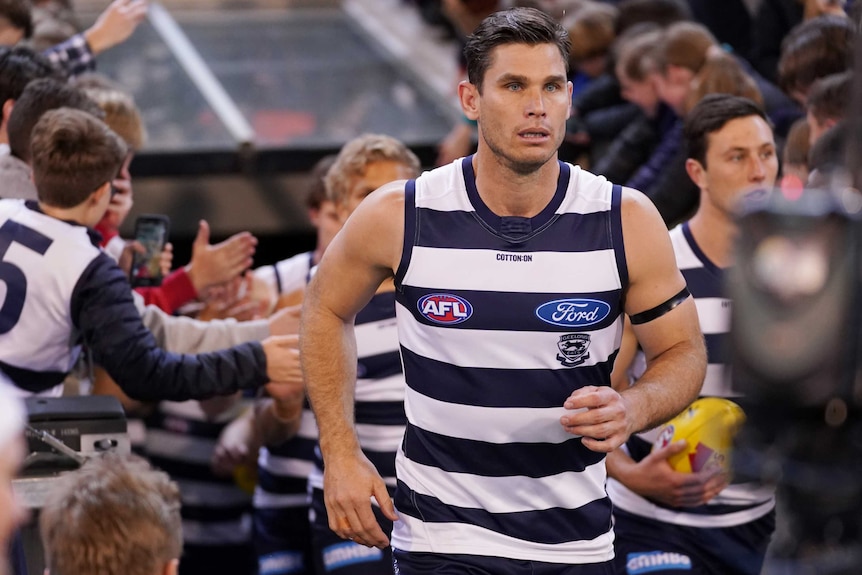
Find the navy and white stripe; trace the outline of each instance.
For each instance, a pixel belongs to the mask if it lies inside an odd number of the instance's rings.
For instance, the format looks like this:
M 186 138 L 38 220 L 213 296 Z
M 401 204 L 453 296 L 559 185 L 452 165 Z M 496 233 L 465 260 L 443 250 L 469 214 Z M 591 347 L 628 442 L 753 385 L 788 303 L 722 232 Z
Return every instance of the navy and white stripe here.
M 318 437 L 318 431 L 315 419 L 307 400 L 304 406 L 299 430 L 296 436 L 279 445 L 261 447 L 258 459 L 258 482 L 254 495 L 254 508 L 259 509 L 267 509 L 307 507 L 309 502 L 307 483 L 314 466 L 314 451 Z
M 697 244 L 687 222 L 671 230 L 670 235 L 677 262 L 695 302 L 699 320 L 706 342 L 708 358 L 707 372 L 700 396 L 732 397 L 727 352 L 727 338 L 730 328 L 731 302 L 724 294 L 724 271 L 708 258 Z M 775 505 L 774 489 L 757 484 L 731 484 L 707 504 L 699 507 L 682 509 L 665 507 L 654 503 L 634 493 L 612 478 L 608 483 L 608 489 L 615 506 L 630 513 L 682 526 L 709 528 L 730 527 L 744 524 L 760 518 L 771 512 Z M 659 431 L 655 429 L 631 438 L 625 448 L 636 461 L 647 455 Z
M 406 423 L 404 408 L 405 385 L 399 353 L 398 329 L 395 314 L 395 292 L 382 292 L 375 295 L 371 300 L 357 315 L 355 321 L 355 333 L 358 359 L 354 414 L 355 427 L 359 443 L 365 455 L 375 466 L 390 490 L 395 489 L 395 457 L 402 440 Z M 316 468 L 309 478 L 309 484 L 314 488 L 323 489 L 323 462 L 317 449 Z
M 406 186 L 405 247 L 396 276 L 399 332 L 407 386 L 407 430 L 397 461 L 399 483 L 395 498 L 399 516 L 392 535 L 392 546 L 402 551 L 469 554 L 568 564 L 604 562 L 612 558 L 611 505 L 604 488 L 606 476 L 603 455 L 586 449 L 577 438 L 565 432 L 559 422 L 563 403 L 574 390 L 587 385 L 609 385 L 609 375 L 620 344 L 622 323 L 622 293 L 628 281 L 622 239 L 620 212 L 621 190 L 602 178 L 561 162 L 557 191 L 547 207 L 534 218 L 499 218 L 484 205 L 477 191 L 470 157 L 423 175 Z M 589 322 L 551 322 L 538 310 L 558 300 L 596 300 L 607 310 Z M 418 304 L 435 293 L 469 302 L 470 313 L 454 322 L 430 316 Z M 563 343 L 572 335 L 588 344 L 567 363 Z
M 248 405 L 242 401 L 214 420 L 209 420 L 197 401 L 182 402 L 160 402 L 154 413 L 147 418 L 146 453 L 153 465 L 167 472 L 179 485 L 182 505 L 181 513 L 184 543 L 191 545 L 245 544 L 251 541 L 251 496 L 239 488 L 232 479 L 215 476 L 210 467 L 210 461 L 221 431 Z

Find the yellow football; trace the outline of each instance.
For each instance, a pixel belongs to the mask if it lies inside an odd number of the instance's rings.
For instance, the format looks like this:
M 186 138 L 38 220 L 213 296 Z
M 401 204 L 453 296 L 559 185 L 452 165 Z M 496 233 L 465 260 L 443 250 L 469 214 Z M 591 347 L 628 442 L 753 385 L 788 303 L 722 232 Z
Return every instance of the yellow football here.
M 705 397 L 697 400 L 665 425 L 653 445 L 653 450 L 659 449 L 679 440 L 685 440 L 689 443 L 687 449 L 667 459 L 672 468 L 680 472 L 689 473 L 719 467 L 729 472 L 731 453 L 735 436 L 745 419 L 745 415 L 741 407 L 728 399 L 716 397 Z

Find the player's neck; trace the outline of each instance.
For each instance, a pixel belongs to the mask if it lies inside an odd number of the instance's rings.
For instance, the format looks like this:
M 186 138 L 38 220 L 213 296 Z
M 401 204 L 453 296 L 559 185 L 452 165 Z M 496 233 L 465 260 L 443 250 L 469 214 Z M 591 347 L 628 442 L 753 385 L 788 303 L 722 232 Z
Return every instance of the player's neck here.
M 537 170 L 526 174 L 514 171 L 488 150 L 480 150 L 473 156 L 473 165 L 478 193 L 488 208 L 498 216 L 534 217 L 544 209 L 551 200 L 556 191 L 560 170 L 556 155 Z
M 711 206 L 702 206 L 689 222 L 689 228 L 698 246 L 710 261 L 720 268 L 726 268 L 733 265 L 733 257 L 734 243 L 738 232 L 738 228 L 731 218 Z
M 43 213 L 49 216 L 63 221 L 72 222 L 88 227 L 93 227 L 98 220 L 93 221 L 92 208 L 83 204 L 70 208 L 61 208 L 44 203 L 40 201 L 39 206 Z

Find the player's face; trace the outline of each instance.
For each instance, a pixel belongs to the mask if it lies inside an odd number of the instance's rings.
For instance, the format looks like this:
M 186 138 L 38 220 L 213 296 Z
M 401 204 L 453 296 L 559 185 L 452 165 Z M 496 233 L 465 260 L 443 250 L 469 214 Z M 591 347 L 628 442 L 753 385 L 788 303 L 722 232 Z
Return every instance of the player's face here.
M 14 530 L 26 518 L 26 512 L 17 500 L 12 490 L 12 480 L 16 475 L 23 461 L 24 453 L 24 445 L 23 438 L 11 441 L 0 447 L 0 570 L 6 559 L 6 552 L 11 534 Z
M 483 143 L 504 166 L 518 173 L 531 173 L 555 158 L 565 134 L 565 123 L 571 111 L 572 84 L 566 80 L 565 62 L 555 44 L 528 45 L 524 44 L 509 44 L 496 47 L 492 53 L 491 64 L 485 72 L 481 94 L 473 84 L 463 84 L 461 90 L 462 107 L 469 118 L 478 120 L 481 151 Z
M 775 182 L 778 170 L 778 162 L 772 130 L 766 122 L 758 116 L 750 116 L 729 121 L 719 130 L 707 136 L 706 166 L 703 170 L 703 181 L 698 185 L 707 192 L 708 201 L 718 209 L 729 214 L 733 212 L 735 205 L 743 195 L 757 189 L 771 188 Z
M 348 195 L 343 207 L 343 219 L 345 219 L 352 213 L 365 197 L 378 188 L 393 181 L 412 178 L 416 176 L 411 168 L 395 160 L 379 160 L 368 163 L 362 176 L 357 176 L 350 182 Z

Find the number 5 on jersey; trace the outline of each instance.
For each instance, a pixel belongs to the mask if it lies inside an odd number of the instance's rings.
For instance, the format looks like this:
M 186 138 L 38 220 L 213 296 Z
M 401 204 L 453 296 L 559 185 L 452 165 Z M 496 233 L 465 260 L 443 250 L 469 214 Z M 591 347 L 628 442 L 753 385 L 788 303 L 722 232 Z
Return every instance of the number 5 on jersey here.
M 5 296 L 0 307 L 0 335 L 7 333 L 17 324 L 22 312 L 27 290 L 27 279 L 21 269 L 13 263 L 5 260 L 7 252 L 13 243 L 17 243 L 43 256 L 52 243 L 52 239 L 28 227 L 8 219 L 0 228 L 0 281 L 6 285 Z

